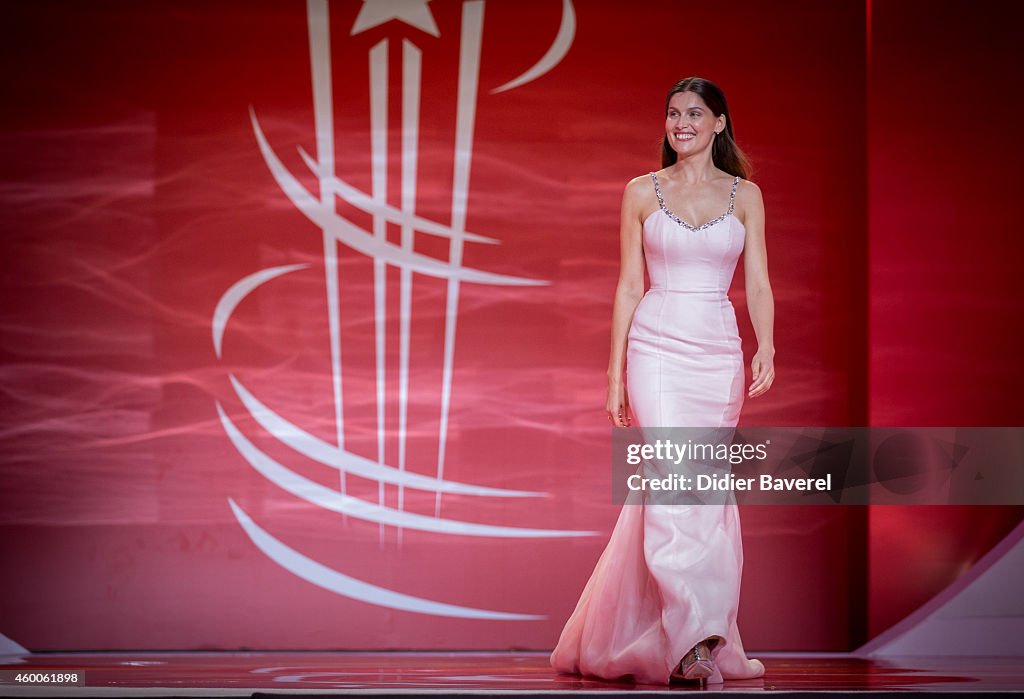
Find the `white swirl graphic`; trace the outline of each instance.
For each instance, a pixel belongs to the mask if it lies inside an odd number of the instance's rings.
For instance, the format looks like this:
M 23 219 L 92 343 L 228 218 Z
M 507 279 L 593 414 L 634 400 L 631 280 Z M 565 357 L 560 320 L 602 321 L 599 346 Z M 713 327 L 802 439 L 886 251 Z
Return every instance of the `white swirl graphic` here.
M 400 543 L 404 529 L 454 536 L 542 539 L 599 535 L 594 531 L 531 528 L 465 521 L 441 516 L 441 496 L 520 498 L 546 497 L 548 493 L 485 486 L 444 479 L 460 284 L 467 283 L 506 286 L 539 286 L 548 281 L 491 272 L 462 265 L 465 244 L 499 244 L 496 239 L 465 230 L 485 0 L 467 0 L 462 4 L 455 114 L 455 137 L 450 226 L 422 217 L 415 212 L 419 140 L 422 52 L 408 37 L 401 43 L 401 207 L 388 204 L 388 120 L 389 38 L 381 39 L 369 49 L 371 153 L 371 192 L 364 192 L 339 178 L 335 172 L 334 111 L 328 0 L 307 0 L 316 144 L 316 156 L 299 147 L 299 155 L 318 181 L 318 195 L 310 191 L 284 164 L 271 145 L 252 107 L 248 111 L 257 146 L 274 180 L 295 208 L 322 231 L 336 444 L 329 443 L 289 421 L 258 399 L 232 372 L 228 377 L 240 405 L 260 428 L 296 454 L 338 474 L 339 490 L 306 477 L 260 450 L 229 417 L 221 402 L 215 404 L 223 429 L 236 450 L 254 470 L 283 491 L 316 507 L 377 524 L 383 541 L 384 527 L 394 527 Z M 374 275 L 373 307 L 377 418 L 377 458 L 364 457 L 346 449 L 338 261 L 339 244 L 373 259 Z M 446 280 L 436 476 L 432 477 L 406 470 L 411 306 L 414 272 Z M 418 597 L 373 585 L 328 567 L 289 547 L 262 528 L 229 497 L 232 513 L 256 546 L 270 559 L 306 581 L 345 596 L 379 606 L 434 615 L 479 619 L 536 620 L 544 616 L 465 607 Z M 385 419 L 385 342 L 387 273 L 393 267 L 399 274 L 398 459 L 385 453 L 388 429 Z M 397 20 L 435 37 L 442 35 L 425 0 L 365 0 L 350 35 Z M 233 313 L 250 294 L 283 275 L 308 269 L 308 263 L 267 268 L 249 275 L 232 285 L 217 302 L 211 327 L 215 356 L 222 358 L 225 336 Z M 553 45 L 531 69 L 490 93 L 512 89 L 547 73 L 566 56 L 575 34 L 575 16 L 571 0 L 563 0 L 562 21 Z M 430 516 L 404 510 L 404 488 L 434 493 L 434 515 Z M 377 481 L 377 503 L 347 494 L 346 475 Z M 449 241 L 446 260 L 416 251 L 415 235 L 438 236 Z M 337 212 L 338 198 L 372 218 L 368 231 Z M 384 484 L 398 486 L 398 508 L 384 505 Z M 387 224 L 401 227 L 401 243 L 388 240 Z

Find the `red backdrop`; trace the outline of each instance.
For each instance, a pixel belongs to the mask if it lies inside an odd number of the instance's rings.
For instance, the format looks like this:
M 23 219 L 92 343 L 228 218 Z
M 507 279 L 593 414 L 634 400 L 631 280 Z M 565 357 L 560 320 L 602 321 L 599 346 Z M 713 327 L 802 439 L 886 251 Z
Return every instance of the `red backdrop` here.
M 1015 64 L 1016 40 L 1009 28 L 1024 19 L 1024 6 L 991 1 L 954 4 L 954 16 L 936 16 L 936 5 L 922 1 L 875 2 L 872 9 L 869 108 L 869 320 L 867 337 L 869 416 L 872 425 L 1014 426 L 1024 424 L 1024 373 L 1017 367 L 1023 346 L 1018 320 L 1024 308 L 1017 265 L 1024 246 L 1010 203 L 1022 180 L 1016 164 L 1024 150 L 1024 137 L 1016 127 L 1024 113 Z M 882 632 L 959 577 L 1024 516 L 1021 507 L 876 507 L 870 514 L 870 635 Z
M 621 189 L 630 178 L 656 168 L 665 90 L 686 75 L 708 76 L 727 91 L 738 141 L 753 161 L 766 202 L 769 264 L 776 297 L 778 381 L 767 397 L 746 402 L 743 425 L 1020 424 L 1015 262 L 1023 248 L 1011 219 L 1014 170 L 1020 97 L 1011 88 L 1011 19 L 976 1 L 949 13 L 922 2 L 734 2 L 722 7 L 659 2 L 575 3 L 575 31 L 566 54 L 551 70 L 513 90 L 491 91 L 531 68 L 556 40 L 564 8 L 557 0 L 486 0 L 464 228 L 501 244 L 465 243 L 463 266 L 548 283 L 537 286 L 460 285 L 447 426 L 443 429 L 445 281 L 417 273 L 412 283 L 407 470 L 433 477 L 444 432 L 446 479 L 548 494 L 540 499 L 443 496 L 444 518 L 512 527 L 596 531 L 597 536 L 538 538 L 462 536 L 380 526 L 308 503 L 257 473 L 230 441 L 217 405 L 252 445 L 319 487 L 338 489 L 338 473 L 297 455 L 249 417 L 228 377 L 235 376 L 268 407 L 326 445 L 337 439 L 322 231 L 289 201 L 261 154 L 249 109 L 285 168 L 316 198 L 320 187 L 301 151 L 318 157 L 305 2 L 8 3 L 3 9 L 4 109 L 1 113 L 3 400 L 0 631 L 31 649 L 201 648 L 550 648 L 593 566 L 618 512 L 610 501 L 610 438 L 602 407 Z M 841 650 L 855 647 L 906 615 L 962 573 L 1021 517 L 1018 508 L 750 508 L 743 509 L 746 559 L 740 626 L 749 649 Z M 333 0 L 330 9 L 334 149 L 337 177 L 366 193 L 373 191 L 368 50 L 388 39 L 388 163 L 399 161 L 404 40 L 423 51 L 416 213 L 451 225 L 462 2 L 430 2 L 438 36 L 397 20 L 352 33 L 362 2 Z M 373 262 L 359 251 L 338 247 L 346 448 L 371 462 L 379 458 Z M 451 605 L 534 614 L 534 620 L 478 620 L 402 611 L 319 588 L 269 558 L 242 529 L 229 498 L 275 539 L 321 565 L 379 588 Z M 392 265 L 385 281 L 384 462 L 393 466 L 399 449 L 401 279 Z M 428 517 L 435 513 L 435 496 L 351 477 L 345 486 L 364 501 Z M 235 307 L 216 354 L 213 319 L 224 293 L 255 272 L 305 264 L 258 287 Z M 415 251 L 449 263 L 448 240 L 418 233 Z M 732 292 L 749 361 L 754 339 L 743 305 L 741 268 Z M 386 203 L 401 208 L 401 172 L 388 167 Z M 372 220 L 338 197 L 337 210 L 368 230 Z M 393 223 L 383 233 L 397 246 L 402 232 Z

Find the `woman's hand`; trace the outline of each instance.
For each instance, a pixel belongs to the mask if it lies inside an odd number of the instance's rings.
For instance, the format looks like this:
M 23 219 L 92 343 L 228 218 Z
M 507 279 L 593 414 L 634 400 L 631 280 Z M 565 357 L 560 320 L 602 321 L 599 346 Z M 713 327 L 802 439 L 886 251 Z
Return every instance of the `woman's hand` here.
M 754 398 L 760 396 L 769 390 L 775 378 L 774 359 L 774 350 L 759 350 L 753 357 L 751 364 L 753 380 L 748 390 L 748 398 Z
M 613 380 L 609 380 L 608 389 L 608 395 L 606 407 L 608 417 L 614 426 L 623 428 L 631 426 L 631 420 L 628 402 L 628 396 L 622 381 Z

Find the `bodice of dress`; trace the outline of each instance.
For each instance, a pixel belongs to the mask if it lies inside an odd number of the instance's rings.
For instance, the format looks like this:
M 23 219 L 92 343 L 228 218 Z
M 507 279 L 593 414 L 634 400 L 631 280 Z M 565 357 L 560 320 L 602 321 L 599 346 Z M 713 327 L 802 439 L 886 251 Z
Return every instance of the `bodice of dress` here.
M 741 177 L 735 177 L 727 209 L 723 214 L 699 226 L 692 226 L 678 217 L 667 208 L 661 193 L 656 173 L 651 172 L 660 206 L 643 223 L 643 246 L 652 290 L 688 292 L 725 296 L 731 283 L 739 257 L 744 247 L 745 227 L 734 214 L 736 188 Z

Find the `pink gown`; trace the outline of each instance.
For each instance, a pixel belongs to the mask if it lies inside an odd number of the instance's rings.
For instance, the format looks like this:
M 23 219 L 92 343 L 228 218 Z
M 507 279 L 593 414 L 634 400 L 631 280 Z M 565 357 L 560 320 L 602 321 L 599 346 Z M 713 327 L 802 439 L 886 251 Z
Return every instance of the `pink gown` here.
M 712 651 L 716 669 L 708 683 L 763 676 L 763 663 L 746 656 L 736 624 L 743 558 L 739 512 L 733 499 L 723 504 L 648 506 L 632 496 L 634 504 L 624 504 L 610 538 L 549 660 L 558 672 L 648 684 L 668 684 L 681 659 L 698 642 L 712 636 L 719 641 Z M 651 175 L 660 206 L 643 223 L 643 245 L 651 286 L 636 309 L 628 335 L 627 384 L 634 425 L 664 427 L 736 427 L 744 397 L 743 357 L 734 309 L 727 294 L 745 238 L 745 227 L 733 214 L 738 177 L 734 179 L 727 212 L 694 228 L 666 208 L 655 172 Z

